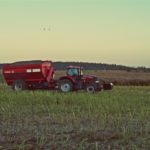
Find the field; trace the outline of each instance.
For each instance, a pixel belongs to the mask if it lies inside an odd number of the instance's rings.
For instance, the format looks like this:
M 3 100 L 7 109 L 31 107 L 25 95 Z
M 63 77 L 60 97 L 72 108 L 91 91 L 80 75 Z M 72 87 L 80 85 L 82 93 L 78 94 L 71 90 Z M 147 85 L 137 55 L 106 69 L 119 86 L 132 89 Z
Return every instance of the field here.
M 74 92 L 66 94 L 56 92 L 44 91 L 32 91 L 14 92 L 5 85 L 1 83 L 0 88 L 0 149 L 15 149 L 25 150 L 42 149 L 59 149 L 57 150 L 68 149 L 68 150 L 75 149 L 105 150 L 109 149 L 120 150 L 149 150 L 150 146 L 150 86 L 117 86 L 111 91 L 104 91 L 94 94 L 89 94 L 82 91 L 80 92 Z

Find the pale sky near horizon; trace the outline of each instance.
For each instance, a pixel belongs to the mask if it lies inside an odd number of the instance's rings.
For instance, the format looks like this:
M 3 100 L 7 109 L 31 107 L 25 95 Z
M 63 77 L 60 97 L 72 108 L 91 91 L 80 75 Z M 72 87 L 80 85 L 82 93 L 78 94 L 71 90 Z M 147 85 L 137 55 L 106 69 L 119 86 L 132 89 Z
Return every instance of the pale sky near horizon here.
M 143 66 L 150 67 L 150 0 L 0 0 L 0 63 L 13 62 L 23 60 L 33 60 L 37 59 L 59 61 L 76 61 L 118 64 L 133 66 Z

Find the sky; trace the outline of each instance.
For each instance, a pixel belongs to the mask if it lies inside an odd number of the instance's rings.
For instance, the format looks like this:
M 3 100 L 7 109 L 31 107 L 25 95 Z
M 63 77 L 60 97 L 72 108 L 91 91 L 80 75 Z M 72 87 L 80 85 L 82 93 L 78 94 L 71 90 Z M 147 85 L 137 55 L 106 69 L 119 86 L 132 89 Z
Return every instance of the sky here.
M 150 0 L 0 0 L 0 63 L 4 63 L 25 60 L 39 60 L 66 61 L 95 62 L 100 63 L 119 64 L 131 66 L 143 66 L 150 67 Z

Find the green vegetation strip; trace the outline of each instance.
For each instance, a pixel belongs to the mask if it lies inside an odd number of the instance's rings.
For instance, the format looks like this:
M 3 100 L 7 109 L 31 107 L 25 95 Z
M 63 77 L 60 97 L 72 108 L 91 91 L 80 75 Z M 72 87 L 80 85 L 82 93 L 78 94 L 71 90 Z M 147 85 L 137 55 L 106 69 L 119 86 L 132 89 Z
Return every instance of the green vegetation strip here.
M 83 92 L 62 93 L 46 91 L 32 91 L 14 92 L 5 85 L 1 85 L 0 90 L 0 149 L 77 149 L 143 149 L 148 150 L 150 146 L 150 87 L 135 87 L 116 87 L 111 91 L 104 91 L 94 94 L 90 94 Z

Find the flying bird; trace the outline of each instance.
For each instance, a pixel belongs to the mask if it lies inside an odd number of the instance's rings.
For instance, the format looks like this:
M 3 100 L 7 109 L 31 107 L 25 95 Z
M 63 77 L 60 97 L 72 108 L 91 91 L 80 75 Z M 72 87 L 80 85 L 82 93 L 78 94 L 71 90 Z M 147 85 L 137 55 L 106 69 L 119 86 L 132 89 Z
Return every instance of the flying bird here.
M 49 28 L 44 27 L 43 30 L 43 31 L 47 31 L 45 30 L 50 31 L 51 31 L 51 30 L 50 26 Z

